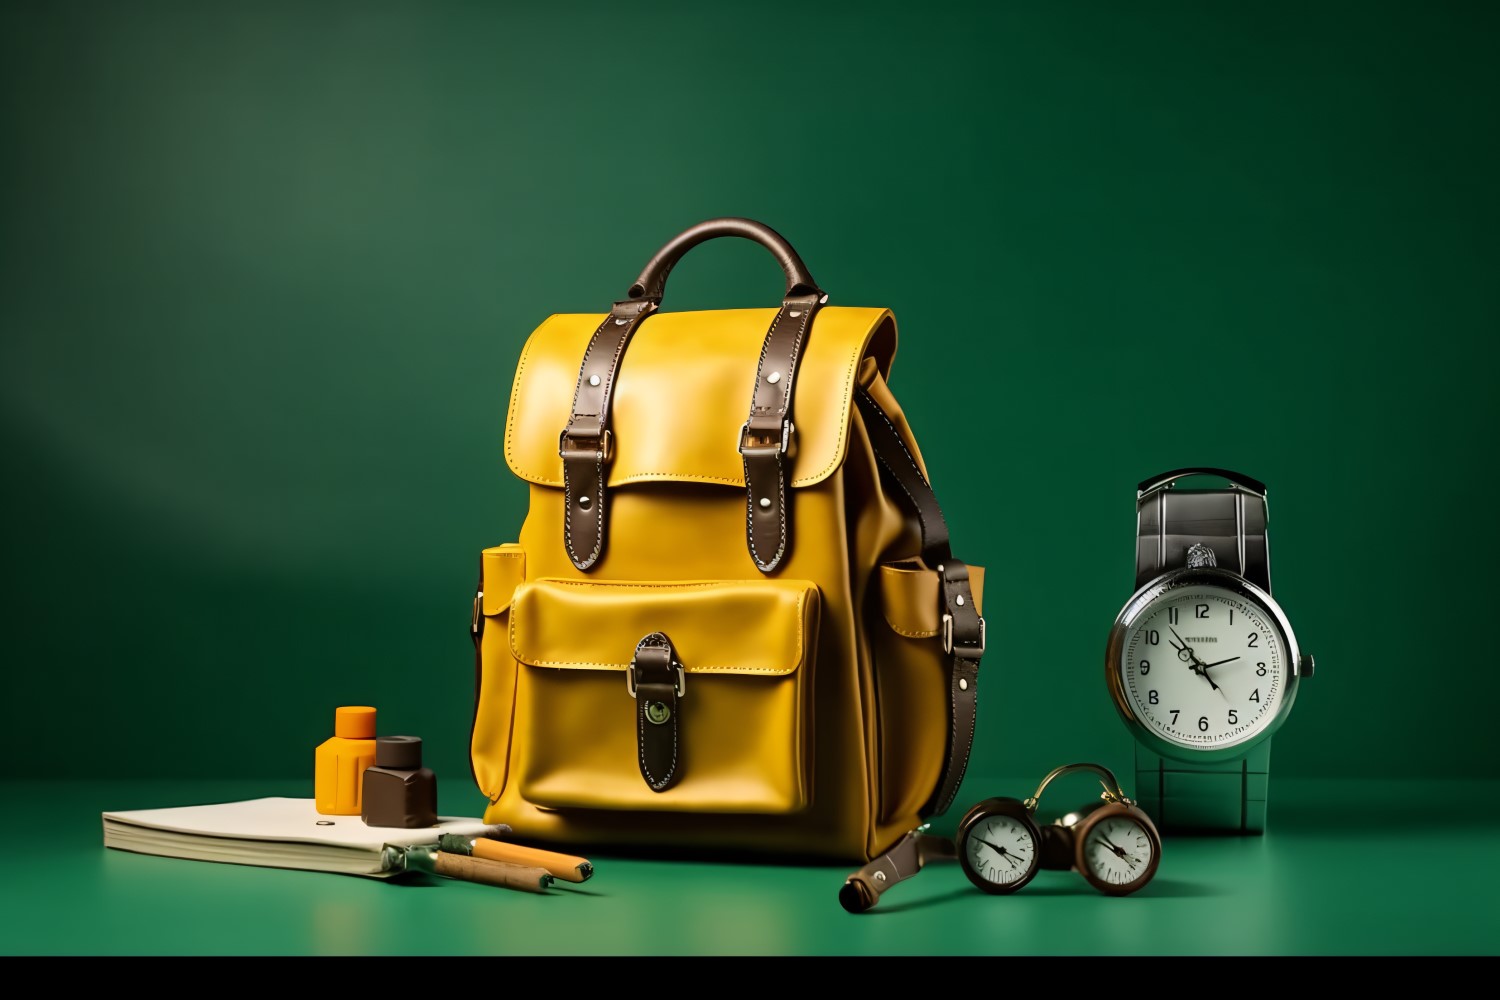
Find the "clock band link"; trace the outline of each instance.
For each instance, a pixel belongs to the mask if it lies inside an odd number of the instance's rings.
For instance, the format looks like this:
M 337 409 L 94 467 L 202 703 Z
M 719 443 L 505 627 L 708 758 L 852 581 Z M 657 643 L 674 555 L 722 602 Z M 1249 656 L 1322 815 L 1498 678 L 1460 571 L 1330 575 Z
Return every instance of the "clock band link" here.
M 1137 565 L 1136 582 L 1137 590 L 1162 573 L 1186 565 L 1188 549 L 1202 544 L 1213 550 L 1219 567 L 1236 571 L 1267 593 L 1271 593 L 1267 531 L 1268 511 L 1265 497 L 1237 489 L 1203 490 L 1160 489 L 1138 499 Z
M 1136 749 L 1136 801 L 1155 821 L 1159 829 L 1176 831 L 1195 830 L 1235 831 L 1258 834 L 1265 831 L 1269 780 L 1270 740 L 1265 740 L 1240 759 L 1215 762 L 1186 762 L 1162 757 L 1137 744 Z
M 1167 486 L 1138 494 L 1136 584 L 1137 590 L 1164 573 L 1187 565 L 1189 550 L 1199 544 L 1212 550 L 1218 567 L 1235 571 L 1270 595 L 1268 508 L 1264 495 L 1249 489 L 1182 490 Z M 1261 833 L 1265 831 L 1269 777 L 1270 740 L 1266 740 L 1238 759 L 1214 762 L 1190 762 L 1162 757 L 1140 745 L 1136 745 L 1137 799 L 1162 830 L 1211 830 Z

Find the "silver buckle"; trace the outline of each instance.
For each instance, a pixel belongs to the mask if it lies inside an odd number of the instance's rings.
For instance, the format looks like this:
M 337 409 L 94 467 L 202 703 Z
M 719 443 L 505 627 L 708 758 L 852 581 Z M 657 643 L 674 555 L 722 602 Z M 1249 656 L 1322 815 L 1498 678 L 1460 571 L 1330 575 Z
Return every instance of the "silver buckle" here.
M 985 618 L 981 616 L 979 620 L 980 628 L 980 641 L 976 652 L 972 647 L 961 647 L 958 654 L 961 658 L 970 659 L 979 659 L 984 655 L 987 643 Z M 953 629 L 953 615 L 945 613 L 942 617 L 943 649 L 946 654 L 954 654 Z
M 627 667 L 626 676 L 627 691 L 632 699 L 637 698 L 637 688 L 635 675 L 636 665 L 633 660 Z M 674 687 L 676 695 L 680 698 L 685 695 L 685 672 L 682 665 L 674 661 L 672 665 L 676 668 L 677 679 Z
M 788 454 L 792 437 L 795 432 L 795 426 L 789 418 L 782 421 L 781 437 L 778 454 L 784 456 Z M 747 444 L 749 432 L 749 421 L 747 420 L 742 426 L 740 431 L 738 448 L 739 454 L 744 455 L 747 449 L 754 446 Z
M 600 454 L 600 449 L 602 445 L 602 457 L 605 462 L 611 462 L 613 457 L 613 441 L 611 429 L 605 429 L 602 438 L 592 449 L 581 449 L 586 453 L 591 450 L 596 456 Z M 566 427 L 559 435 L 559 457 L 564 458 L 575 451 L 566 447 L 570 439 Z

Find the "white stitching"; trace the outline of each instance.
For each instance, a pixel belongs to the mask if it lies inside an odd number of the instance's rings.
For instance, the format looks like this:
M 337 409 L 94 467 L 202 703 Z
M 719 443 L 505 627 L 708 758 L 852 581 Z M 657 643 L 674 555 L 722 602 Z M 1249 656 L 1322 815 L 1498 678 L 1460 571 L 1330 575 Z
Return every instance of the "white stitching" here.
M 781 387 L 781 402 L 779 407 L 757 406 L 755 399 L 761 389 L 767 352 L 789 307 L 784 304 L 763 341 L 756 373 L 756 382 L 752 395 L 751 414 L 781 412 L 783 421 L 789 419 L 792 396 L 792 386 L 802 345 L 820 303 L 815 301 L 805 309 L 793 337 L 784 386 Z M 760 556 L 756 542 L 755 507 L 755 485 L 752 481 L 750 460 L 747 454 L 742 460 L 747 498 L 747 542 L 757 567 L 764 572 L 770 572 L 779 565 L 787 550 L 787 506 L 785 472 L 786 456 L 782 453 L 776 460 L 778 479 L 776 498 L 779 536 L 776 552 L 769 561 Z
M 550 578 L 540 578 L 532 583 L 517 588 L 511 606 L 511 612 L 507 624 L 510 649 L 516 659 L 530 666 L 626 669 L 629 663 L 529 659 L 522 655 L 518 635 L 523 597 L 532 592 L 537 584 L 603 589 L 658 589 L 701 590 L 738 585 L 746 581 L 713 581 L 690 583 L 600 583 Z M 809 582 L 798 594 L 794 609 L 797 622 L 796 645 L 796 664 L 782 671 L 772 668 L 751 668 L 729 665 L 695 665 L 684 670 L 689 673 L 764 674 L 778 676 L 788 676 L 795 672 L 807 658 L 805 609 L 808 594 L 817 590 L 816 585 Z
M 651 776 L 651 769 L 646 762 L 644 716 L 648 700 L 642 697 L 638 703 L 641 718 L 638 719 L 638 749 L 641 770 L 654 791 L 662 791 L 670 782 L 677 766 L 678 752 L 678 713 L 675 703 L 671 710 L 673 743 L 671 765 L 666 775 L 659 781 Z
M 587 559 L 580 560 L 574 547 L 571 530 L 573 504 L 567 461 L 563 461 L 565 513 L 564 521 L 565 545 L 574 564 L 581 569 L 591 568 L 599 558 L 604 541 L 604 521 L 605 507 L 604 442 L 602 436 L 608 421 L 613 384 L 622 355 L 628 341 L 640 324 L 650 315 L 650 310 L 637 313 L 617 335 L 613 355 L 601 388 L 600 414 L 601 438 L 596 456 L 595 469 L 596 536 L 592 550 Z M 580 367 L 580 374 L 575 386 L 571 413 L 577 415 L 578 397 L 585 383 L 584 375 L 601 333 L 609 329 L 614 316 L 612 310 L 604 319 L 591 338 Z
M 677 767 L 679 730 L 678 709 L 675 696 L 670 709 L 673 743 L 670 767 L 667 773 L 659 781 L 652 777 L 651 770 L 646 760 L 646 723 L 650 721 L 644 717 L 649 702 L 649 698 L 639 697 L 637 701 L 639 711 L 638 720 L 638 752 L 640 769 L 653 791 L 663 791 L 670 783 Z M 639 656 L 642 647 L 656 634 L 662 634 L 665 641 L 665 650 L 668 656 L 669 665 L 677 663 L 676 652 L 669 639 L 662 633 L 654 633 L 639 641 L 635 648 L 635 656 Z M 653 643 L 653 648 L 662 648 L 661 644 Z

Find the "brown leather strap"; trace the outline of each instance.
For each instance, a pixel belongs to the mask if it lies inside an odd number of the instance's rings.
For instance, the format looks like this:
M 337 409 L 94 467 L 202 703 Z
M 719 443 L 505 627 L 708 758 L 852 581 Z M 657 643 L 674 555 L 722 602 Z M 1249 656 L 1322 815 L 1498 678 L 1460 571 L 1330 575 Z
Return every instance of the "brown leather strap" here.
M 570 559 L 579 570 L 588 570 L 597 562 L 605 547 L 607 520 L 607 466 L 612 456 L 610 407 L 613 385 L 621 358 L 632 335 L 646 317 L 657 309 L 654 301 L 619 301 L 592 336 L 581 366 L 569 422 L 559 438 L 559 453 L 563 461 L 565 500 L 564 540 Z
M 977 708 L 977 673 L 985 648 L 985 625 L 975 606 L 967 565 L 951 555 L 947 525 L 933 490 L 892 422 L 869 393 L 861 389 L 855 397 L 878 462 L 907 498 L 920 526 L 923 560 L 939 570 L 943 602 L 943 638 L 945 652 L 949 654 L 949 741 L 937 789 L 920 814 L 926 816 L 941 814 L 950 807 L 965 773 L 972 748 Z
M 685 692 L 685 674 L 668 637 L 662 632 L 652 632 L 638 642 L 627 676 L 627 686 L 636 703 L 639 766 L 643 779 L 653 792 L 664 792 L 678 780 L 680 739 L 679 706 Z
M 742 456 L 747 494 L 746 533 L 750 553 L 760 571 L 769 573 L 778 567 L 787 553 L 791 515 L 786 488 L 790 450 L 795 432 L 791 417 L 795 378 L 807 332 L 817 310 L 827 297 L 817 290 L 805 295 L 788 296 L 769 329 L 760 354 L 750 412 L 743 429 L 739 449 Z
M 881 896 L 894 885 L 917 874 L 927 861 L 937 858 L 953 858 L 957 856 L 954 842 L 946 838 L 927 835 L 916 829 L 904 835 L 894 847 L 859 870 L 848 876 L 839 894 L 839 902 L 849 913 L 861 913 L 875 906 Z

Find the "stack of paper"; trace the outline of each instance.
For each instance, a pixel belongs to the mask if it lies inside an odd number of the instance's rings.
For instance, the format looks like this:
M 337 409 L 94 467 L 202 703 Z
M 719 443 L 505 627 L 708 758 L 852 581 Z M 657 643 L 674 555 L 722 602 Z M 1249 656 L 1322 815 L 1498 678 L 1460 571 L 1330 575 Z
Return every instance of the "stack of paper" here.
M 419 829 L 368 827 L 359 816 L 330 816 L 317 813 L 314 800 L 278 797 L 211 805 L 103 813 L 104 843 L 109 848 L 170 857 L 219 862 L 384 877 L 400 873 L 383 847 L 435 844 L 443 832 L 474 836 L 494 835 L 496 829 L 479 819 L 442 817 L 437 825 Z

